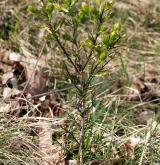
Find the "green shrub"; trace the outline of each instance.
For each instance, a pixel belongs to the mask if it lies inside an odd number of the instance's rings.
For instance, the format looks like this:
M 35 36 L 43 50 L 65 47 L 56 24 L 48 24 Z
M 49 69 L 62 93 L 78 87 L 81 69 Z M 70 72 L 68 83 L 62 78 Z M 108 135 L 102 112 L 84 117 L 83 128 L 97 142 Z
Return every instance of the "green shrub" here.
M 120 23 L 116 22 L 112 28 L 108 22 L 113 17 L 112 11 L 113 1 L 98 0 L 92 1 L 84 0 L 86 1 L 70 0 L 41 0 L 39 7 L 31 6 L 28 7 L 28 11 L 34 14 L 35 18 L 43 20 L 44 24 L 40 24 L 40 27 L 45 27 L 48 33 L 45 37 L 48 42 L 55 43 L 56 47 L 54 54 L 62 56 L 61 67 L 64 69 L 67 80 L 69 79 L 74 88 L 72 92 L 76 98 L 76 102 L 72 104 L 72 110 L 76 110 L 68 115 L 70 121 L 67 127 L 65 128 L 66 132 L 66 150 L 69 151 L 74 150 L 73 157 L 77 157 L 80 163 L 83 164 L 95 159 L 102 159 L 103 157 L 102 150 L 98 148 L 103 143 L 101 140 L 104 135 L 104 131 L 96 127 L 95 124 L 97 122 L 96 115 L 94 115 L 93 109 L 98 106 L 95 98 L 94 85 L 94 80 L 96 75 L 106 72 L 107 64 L 114 58 L 115 54 L 114 48 L 120 37 L 119 35 L 120 29 Z

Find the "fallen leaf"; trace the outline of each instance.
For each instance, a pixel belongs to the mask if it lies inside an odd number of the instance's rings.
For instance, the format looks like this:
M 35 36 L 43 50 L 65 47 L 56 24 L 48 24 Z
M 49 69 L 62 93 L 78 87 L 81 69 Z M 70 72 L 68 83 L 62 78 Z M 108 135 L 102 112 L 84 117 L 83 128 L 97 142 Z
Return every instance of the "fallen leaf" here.
M 12 89 L 7 87 L 3 89 L 3 98 L 6 99 L 11 97 L 11 91 Z
M 137 118 L 136 118 L 139 123 L 142 124 L 149 124 L 152 120 L 153 122 L 153 120 L 155 117 L 155 112 L 150 110 L 146 110 L 144 111 L 139 114 L 138 114 Z
M 10 64 L 9 57 L 9 55 L 7 51 L 5 50 L 0 50 L 0 61 L 4 63 Z
M 20 62 L 22 60 L 22 56 L 18 53 L 14 52 L 10 52 L 9 55 L 9 60 L 11 61 Z
M 28 93 L 30 93 L 32 95 L 36 95 L 41 94 L 45 92 L 46 92 L 47 81 L 48 79 L 45 73 L 44 73 L 42 68 L 38 67 L 30 66 L 29 65 L 27 66 L 26 64 L 25 68 L 26 84 L 25 92 Z
M 135 156 L 134 154 L 135 148 L 141 141 L 140 137 L 130 137 L 127 143 L 125 143 L 125 148 L 129 157 L 129 158 L 133 160 Z
M 8 113 L 10 109 L 10 105 L 5 103 L 0 103 L 0 113 Z
M 9 71 L 3 74 L 2 77 L 2 84 L 6 84 L 8 80 L 14 77 L 13 70 L 12 70 L 10 71 Z
M 154 98 L 154 94 L 153 92 L 154 90 L 153 83 L 148 82 L 144 82 L 146 81 L 142 78 L 137 77 L 133 77 L 133 78 L 132 86 L 128 89 L 130 89 L 128 93 L 128 95 L 126 99 L 130 101 L 148 101 L 153 99 Z
M 46 97 L 47 96 L 43 96 L 38 99 L 42 102 L 45 101 Z
M 21 92 L 22 91 L 17 90 L 19 89 L 6 87 L 3 89 L 3 98 L 5 99 L 19 95 Z
M 52 136 L 54 132 L 53 131 L 49 122 L 39 122 L 38 124 L 37 122 L 39 129 L 38 135 L 39 139 L 39 153 L 43 159 L 42 160 L 41 164 L 44 165 L 65 165 L 65 153 L 61 146 L 55 143 L 54 145 L 53 143 Z M 64 142 L 59 142 L 62 143 Z
M 67 163 L 67 165 L 78 165 L 77 161 L 75 160 L 68 160 Z

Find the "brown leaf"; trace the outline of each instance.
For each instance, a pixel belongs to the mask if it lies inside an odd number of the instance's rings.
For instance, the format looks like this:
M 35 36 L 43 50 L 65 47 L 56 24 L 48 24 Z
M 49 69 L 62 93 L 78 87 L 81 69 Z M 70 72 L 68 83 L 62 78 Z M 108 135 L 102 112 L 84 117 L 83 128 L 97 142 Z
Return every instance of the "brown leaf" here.
M 0 103 L 0 113 L 8 113 L 11 107 L 10 108 L 10 104 L 7 104 L 3 102 L 4 103 Z
M 140 124 L 149 124 L 155 117 L 155 112 L 150 110 L 146 110 L 142 112 L 138 115 L 137 120 Z
M 129 93 L 128 91 L 128 95 L 126 99 L 130 101 L 138 101 L 142 100 L 143 101 L 147 101 L 152 100 L 153 96 L 152 87 L 150 84 L 151 83 L 146 83 L 144 80 L 144 79 L 136 77 L 133 78 L 133 83 L 131 87 Z
M 14 77 L 13 70 L 11 70 L 3 74 L 2 79 L 2 84 L 6 84 L 8 80 L 13 78 Z
M 17 95 L 21 94 L 21 91 L 17 90 L 19 89 L 6 87 L 3 89 L 3 98 L 6 99 L 12 97 L 19 96 Z
M 53 130 L 51 128 L 50 124 L 47 122 L 43 122 L 39 123 L 39 134 L 38 132 L 39 140 L 39 152 L 41 156 L 43 159 L 41 163 L 43 165 L 65 165 L 65 157 L 64 153 L 65 153 L 61 146 L 56 144 L 57 143 L 53 144 L 52 138 Z M 59 143 L 63 143 L 62 141 Z
M 52 118 L 55 116 L 60 116 L 64 115 L 65 111 L 60 104 L 54 97 L 48 96 L 44 99 L 46 100 L 41 101 L 41 105 L 40 110 L 41 114 L 43 117 Z M 38 101 L 39 103 L 39 100 Z M 38 115 L 38 112 L 37 113 Z
M 32 95 L 36 95 L 46 92 L 47 80 L 48 79 L 45 73 L 44 73 L 42 68 L 38 67 L 34 67 L 30 65 L 26 65 L 25 68 L 26 85 L 25 92 L 30 93 Z
M 0 50 L 0 61 L 4 63 L 10 63 L 9 61 L 9 57 L 8 59 L 9 55 L 8 52 L 5 50 Z
M 10 52 L 9 57 L 10 62 L 11 61 L 20 62 L 22 60 L 22 56 L 19 54 L 14 52 Z
M 66 161 L 66 164 L 64 165 L 78 165 L 78 164 L 76 160 L 70 160 Z
M 140 142 L 140 137 L 132 137 L 127 141 L 129 142 L 125 143 L 125 148 L 129 157 L 129 158 L 133 160 L 135 156 L 134 154 L 135 148 Z

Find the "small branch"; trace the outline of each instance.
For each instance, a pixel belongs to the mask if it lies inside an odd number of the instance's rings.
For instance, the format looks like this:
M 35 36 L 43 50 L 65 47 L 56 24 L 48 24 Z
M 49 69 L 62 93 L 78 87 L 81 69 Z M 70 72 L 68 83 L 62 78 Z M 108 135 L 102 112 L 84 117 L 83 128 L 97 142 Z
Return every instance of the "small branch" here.
M 76 83 L 71 79 L 73 79 L 65 63 L 66 62 L 63 62 L 66 70 L 69 77 L 69 78 L 76 89 L 80 92 L 81 92 L 80 88 L 78 87 Z
M 67 115 L 80 127 L 81 126 L 80 123 L 77 122 L 74 117 L 73 117 L 69 114 Z
M 99 22 L 97 28 L 96 35 L 93 42 L 93 48 L 92 48 L 88 57 L 83 67 L 83 71 L 84 70 L 90 60 L 90 59 L 92 56 L 94 49 L 95 44 L 96 46 L 97 39 L 99 35 L 99 33 L 101 26 L 103 23 L 104 7 L 102 11 L 102 13 L 100 15 Z
M 79 146 L 80 144 L 78 140 L 77 140 L 73 133 L 74 132 L 71 132 L 66 129 L 62 126 L 59 126 L 67 133 L 69 133 L 76 142 Z
M 90 61 L 90 59 L 91 58 L 94 50 L 94 47 L 96 45 L 97 39 L 98 38 L 99 34 L 97 31 L 96 36 L 94 40 L 93 47 L 90 52 L 89 55 L 87 58 L 86 62 L 85 63 L 83 67 L 82 70 L 84 70 L 86 67 L 89 61 Z M 98 31 L 98 30 L 97 30 Z
M 66 50 L 61 42 L 53 29 L 51 24 L 48 25 L 50 30 L 54 36 L 58 44 L 62 50 L 64 54 L 67 58 L 68 60 L 72 65 L 75 69 L 75 71 L 79 72 L 78 71 L 78 70 L 75 64 L 72 60 L 70 56 Z

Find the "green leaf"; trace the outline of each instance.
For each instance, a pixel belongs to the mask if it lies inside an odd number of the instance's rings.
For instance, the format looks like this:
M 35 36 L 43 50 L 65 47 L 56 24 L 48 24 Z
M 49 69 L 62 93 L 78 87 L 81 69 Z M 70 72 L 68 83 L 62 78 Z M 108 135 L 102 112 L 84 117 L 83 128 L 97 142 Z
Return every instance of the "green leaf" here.
M 113 30 L 117 32 L 119 32 L 121 29 L 121 25 L 118 21 L 118 23 L 114 24 Z
M 60 11 L 62 8 L 62 6 L 60 4 L 56 3 L 53 4 L 56 10 Z
M 102 25 L 100 29 L 101 32 L 106 32 L 108 28 L 107 27 L 106 25 Z
M 110 35 L 110 37 L 111 41 L 116 39 L 117 37 L 117 32 L 116 31 L 112 31 Z
M 106 10 L 110 10 L 113 6 L 114 2 L 114 0 L 110 0 L 112 1 L 109 1 L 105 7 Z
M 110 45 L 110 37 L 108 35 L 104 34 L 102 40 L 104 46 L 108 49 L 109 49 Z
M 56 0 L 48 0 L 48 2 L 52 3 Z
M 119 38 L 119 34 L 115 31 L 112 31 L 110 35 L 110 45 L 112 46 L 117 42 Z
M 103 51 L 100 55 L 100 60 L 103 61 L 106 59 L 106 53 L 104 52 Z
M 84 46 L 90 47 L 88 48 L 93 48 L 93 44 L 91 40 L 87 39 L 86 41 L 85 39 Z
M 54 3 L 53 6 L 54 4 L 55 9 L 61 12 L 68 13 L 69 12 L 68 9 L 65 8 L 58 3 Z
M 65 0 L 64 2 L 66 7 L 69 8 L 71 8 L 74 4 L 75 6 L 75 4 L 77 0 Z
M 94 76 L 99 77 L 103 77 L 107 75 L 109 73 L 105 71 L 101 71 Z
M 120 23 L 116 23 L 113 27 L 111 32 L 110 35 L 110 39 L 112 47 L 118 40 L 119 38 L 119 33 L 121 29 L 121 24 Z
M 46 8 L 46 10 L 49 16 L 53 15 L 52 14 L 53 9 L 53 5 L 48 5 Z
M 87 5 L 86 3 L 82 3 L 82 12 L 83 12 L 85 16 L 89 17 L 90 19 L 94 17 L 93 16 L 99 17 L 97 16 L 99 16 L 99 12 L 97 11 L 95 7 Z
M 32 6 L 29 6 L 27 10 L 29 12 L 34 14 L 39 12 L 39 11 L 36 7 Z
M 61 11 L 65 13 L 68 13 L 70 11 L 68 9 L 64 8 L 63 7 Z
M 97 44 L 95 47 L 95 49 L 99 55 L 102 51 L 101 48 L 101 46 Z

